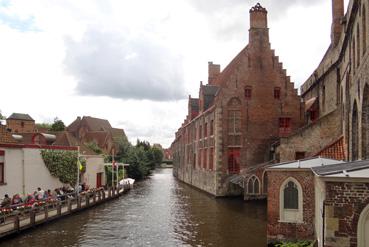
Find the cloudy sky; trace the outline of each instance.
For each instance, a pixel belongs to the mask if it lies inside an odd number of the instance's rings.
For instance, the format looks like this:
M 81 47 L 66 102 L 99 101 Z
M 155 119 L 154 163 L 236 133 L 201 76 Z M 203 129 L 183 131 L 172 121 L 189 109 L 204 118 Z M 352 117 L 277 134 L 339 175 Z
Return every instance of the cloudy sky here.
M 77 116 L 91 116 L 108 119 L 114 127 L 124 128 L 132 143 L 138 138 L 161 144 L 166 148 L 173 141 L 174 133 L 186 116 L 188 95 L 197 96 L 200 81 L 207 81 L 207 61 L 221 64 L 223 69 L 229 62 L 248 42 L 249 10 L 257 2 L 248 0 L 134 0 L 0 0 L 0 83 L 2 90 L 0 98 L 0 109 L 7 117 L 13 112 L 28 113 L 38 122 L 52 122 L 56 116 L 69 125 Z M 271 45 L 276 51 L 296 86 L 300 86 L 318 64 L 330 42 L 331 1 L 309 0 L 261 0 L 260 3 L 268 9 Z

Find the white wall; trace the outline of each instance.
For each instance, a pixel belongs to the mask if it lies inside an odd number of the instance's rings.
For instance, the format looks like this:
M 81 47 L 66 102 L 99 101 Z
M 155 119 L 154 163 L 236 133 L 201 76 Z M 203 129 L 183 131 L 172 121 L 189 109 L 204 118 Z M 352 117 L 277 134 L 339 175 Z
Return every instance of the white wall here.
M 40 149 L 26 148 L 1 148 L 5 151 L 4 160 L 4 175 L 5 185 L 0 185 L 0 196 L 2 199 L 5 193 L 9 194 L 11 196 L 17 193 L 22 194 L 27 193 L 25 194 L 31 193 L 39 187 L 46 190 L 49 189 L 54 189 L 63 185 L 58 178 L 51 176 L 47 168 L 44 163 L 40 153 Z
M 105 185 L 105 177 L 104 164 L 104 160 L 103 156 L 97 155 L 90 155 L 86 156 L 82 156 L 86 158 L 86 171 L 84 175 L 83 176 L 82 181 L 86 183 L 90 188 L 96 188 L 97 177 L 96 173 L 103 173 L 102 178 L 102 185 Z
M 315 176 L 314 175 L 315 195 L 315 227 L 316 237 L 318 241 L 318 247 L 322 247 L 323 238 L 322 233 L 323 235 L 323 220 L 322 216 L 323 210 L 323 205 L 325 198 L 325 183 L 319 177 Z

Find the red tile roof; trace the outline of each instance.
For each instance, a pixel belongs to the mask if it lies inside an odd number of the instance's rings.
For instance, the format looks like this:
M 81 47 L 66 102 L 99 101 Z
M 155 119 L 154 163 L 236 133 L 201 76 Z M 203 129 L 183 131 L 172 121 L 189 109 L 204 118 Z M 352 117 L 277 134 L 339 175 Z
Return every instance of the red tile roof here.
M 334 159 L 339 160 L 345 160 L 346 158 L 344 146 L 344 140 L 343 136 L 337 140 L 324 148 L 315 155 L 313 156 L 318 156 L 326 158 Z

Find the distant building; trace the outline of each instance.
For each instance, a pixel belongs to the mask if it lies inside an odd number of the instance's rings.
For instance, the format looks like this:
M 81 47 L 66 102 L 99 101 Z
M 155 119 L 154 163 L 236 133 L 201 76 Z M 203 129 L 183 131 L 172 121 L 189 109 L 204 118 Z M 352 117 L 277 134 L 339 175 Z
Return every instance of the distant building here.
M 123 129 L 113 128 L 110 124 L 108 120 L 96 118 L 88 116 L 84 116 L 83 118 L 79 117 L 69 125 L 66 129 L 71 135 L 82 143 L 95 143 L 104 153 L 108 154 L 112 154 L 112 151 L 117 152 L 118 150 L 119 142 L 123 140 L 128 140 Z
M 36 132 L 36 129 L 35 120 L 27 114 L 18 113 L 14 113 L 6 119 L 6 124 L 8 129 L 9 128 L 10 129 L 12 133 L 32 133 Z
M 220 66 L 209 62 L 208 67 L 209 76 L 207 85 L 200 84 L 199 98 L 189 97 L 188 106 L 188 114 L 182 125 L 176 133 L 175 139 L 171 147 L 173 153 L 174 175 L 181 180 L 216 196 L 240 195 L 245 188 L 234 183 L 234 180 L 240 181 L 243 186 L 241 170 L 253 168 L 274 158 L 275 145 L 280 137 L 288 136 L 300 127 L 304 121 L 304 108 L 294 86 L 270 44 L 266 9 L 258 4 L 250 10 L 249 43 L 231 62 L 222 72 Z M 254 177 L 255 186 L 251 194 L 260 194 L 262 173 Z

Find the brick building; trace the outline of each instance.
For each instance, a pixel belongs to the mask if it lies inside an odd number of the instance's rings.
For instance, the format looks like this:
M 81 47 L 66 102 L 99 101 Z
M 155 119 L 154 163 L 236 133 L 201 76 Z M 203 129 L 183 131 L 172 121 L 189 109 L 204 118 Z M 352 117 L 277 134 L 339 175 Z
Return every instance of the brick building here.
M 276 150 L 276 160 L 283 162 L 310 157 L 316 157 L 320 156 L 354 162 L 323 167 L 317 163 L 307 175 L 301 176 L 295 171 L 287 170 L 276 172 L 282 165 L 277 165 L 275 169 L 269 168 L 267 173 L 268 183 L 268 239 L 317 239 L 319 246 L 369 246 L 369 240 L 362 237 L 369 235 L 368 205 L 369 201 L 368 188 L 367 184 L 369 176 L 368 169 L 365 165 L 369 161 L 355 161 L 361 159 L 369 159 L 369 96 L 368 7 L 369 1 L 350 0 L 346 13 L 344 13 L 344 0 L 332 0 L 332 22 L 331 43 L 319 66 L 301 87 L 301 96 L 305 105 L 305 125 L 294 133 L 280 139 L 280 144 Z M 281 219 L 284 208 L 281 193 L 275 193 L 287 189 L 281 185 L 287 179 L 293 180 L 295 185 L 301 184 L 302 196 L 310 195 L 314 203 L 309 205 L 303 204 L 304 209 L 313 212 L 302 216 L 301 221 L 293 220 L 284 223 Z M 313 224 L 315 231 L 302 229 L 303 224 Z M 304 183 L 310 183 L 311 186 L 304 187 Z
M 95 143 L 104 153 L 109 154 L 113 153 L 112 152 L 114 148 L 116 153 L 118 149 L 119 142 L 123 140 L 128 140 L 123 129 L 113 128 L 110 124 L 108 120 L 96 118 L 88 116 L 84 116 L 83 118 L 79 117 L 69 125 L 66 129 L 70 135 L 63 138 L 67 140 L 71 136 L 76 139 L 80 142 L 85 144 L 88 143 Z
M 36 132 L 36 129 L 35 120 L 27 114 L 18 113 L 14 113 L 6 119 L 6 123 L 7 127 L 8 128 L 14 133 L 32 133 Z
M 305 109 L 306 123 L 304 127 L 293 135 L 281 139 L 281 144 L 277 150 L 280 162 L 301 158 L 322 155 L 339 159 L 350 160 L 365 159 L 369 158 L 369 136 L 368 132 L 369 126 L 369 50 L 368 46 L 369 40 L 368 1 L 350 0 L 346 14 L 344 11 L 344 0 L 332 0 L 332 11 L 333 17 L 332 21 L 331 44 L 318 67 L 301 87 L 301 95 L 305 103 Z
M 284 163 L 271 167 L 267 169 L 269 186 L 268 187 L 268 221 L 267 232 L 268 242 L 282 241 L 307 240 L 316 241 L 317 246 L 336 247 L 347 247 L 354 246 L 365 247 L 369 245 L 369 160 L 362 161 L 346 162 L 317 157 L 303 160 Z
M 239 175 L 241 170 L 251 168 L 273 159 L 273 145 L 280 137 L 288 135 L 300 127 L 304 123 L 303 106 L 294 86 L 270 44 L 266 9 L 257 4 L 250 12 L 249 44 L 221 71 L 220 66 L 209 62 L 208 67 L 209 76 L 207 85 L 200 84 L 199 98 L 189 97 L 188 106 L 188 114 L 182 125 L 176 133 L 175 140 L 172 145 L 174 164 L 174 175 L 181 180 L 216 196 L 236 195 L 242 193 L 242 187 L 229 182 L 242 179 Z M 260 194 L 261 183 L 262 177 L 253 177 L 254 194 Z

